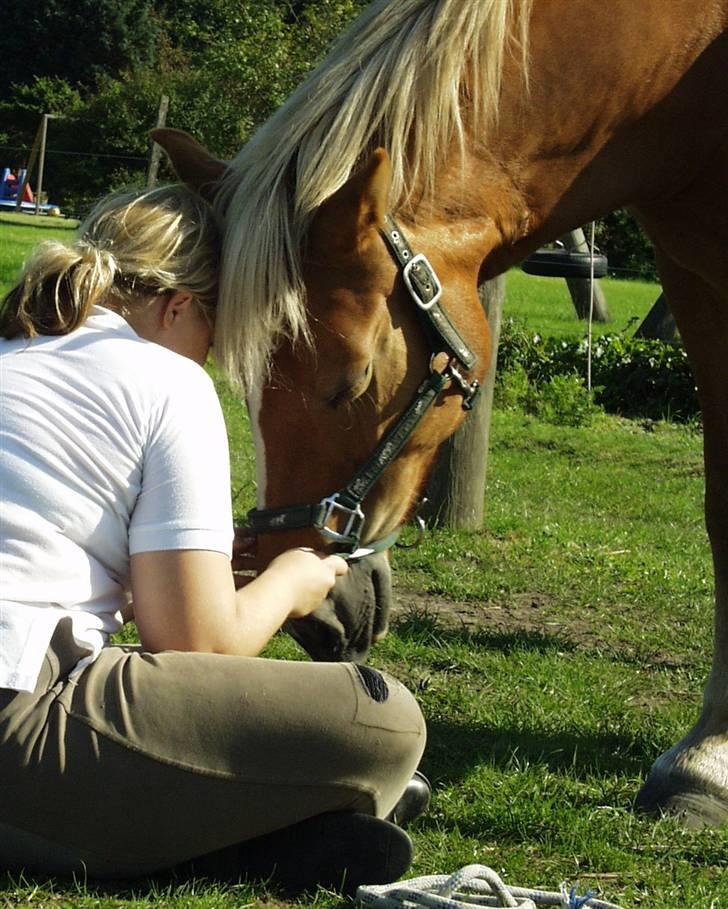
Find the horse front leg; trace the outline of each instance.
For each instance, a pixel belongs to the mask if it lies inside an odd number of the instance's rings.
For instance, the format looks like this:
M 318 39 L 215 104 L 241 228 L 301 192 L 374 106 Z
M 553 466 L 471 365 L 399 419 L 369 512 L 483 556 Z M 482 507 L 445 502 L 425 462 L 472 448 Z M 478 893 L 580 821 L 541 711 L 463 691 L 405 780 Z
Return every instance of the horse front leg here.
M 710 283 L 680 266 L 658 247 L 658 262 L 667 298 L 672 308 L 689 356 L 698 387 L 704 422 L 705 502 L 706 523 L 712 549 L 715 575 L 715 598 L 714 649 L 712 665 L 705 689 L 701 714 L 694 728 L 679 742 L 656 760 L 637 798 L 636 807 L 653 813 L 661 812 L 679 815 L 688 827 L 721 826 L 728 818 L 728 289 L 724 293 Z

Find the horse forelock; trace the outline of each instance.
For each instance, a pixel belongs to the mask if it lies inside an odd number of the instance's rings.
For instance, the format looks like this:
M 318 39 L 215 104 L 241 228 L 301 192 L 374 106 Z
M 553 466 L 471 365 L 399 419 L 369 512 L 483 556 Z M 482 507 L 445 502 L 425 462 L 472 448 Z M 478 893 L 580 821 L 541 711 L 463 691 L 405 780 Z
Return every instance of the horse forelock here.
M 301 257 L 309 225 L 318 207 L 346 182 L 368 151 L 379 145 L 387 149 L 392 167 L 390 205 L 395 209 L 406 202 L 411 191 L 431 196 L 438 167 L 453 148 L 465 148 L 464 97 L 471 114 L 469 128 L 483 130 L 496 119 L 503 58 L 512 39 L 526 56 L 530 0 L 375 0 L 344 34 L 327 57 L 239 152 L 218 197 L 226 225 L 215 347 L 216 359 L 231 381 L 249 387 L 266 373 L 272 349 L 280 336 L 306 343 L 309 339 Z

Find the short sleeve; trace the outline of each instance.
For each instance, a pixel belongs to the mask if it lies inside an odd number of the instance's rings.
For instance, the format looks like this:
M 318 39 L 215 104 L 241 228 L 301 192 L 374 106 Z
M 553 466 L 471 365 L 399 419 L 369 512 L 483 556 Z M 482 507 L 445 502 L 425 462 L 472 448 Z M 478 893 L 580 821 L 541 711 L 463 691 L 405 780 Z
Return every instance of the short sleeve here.
M 131 517 L 129 532 L 129 554 L 151 551 L 195 549 L 218 551 L 231 557 L 233 533 L 228 442 L 222 411 L 213 384 L 205 372 L 189 363 L 190 368 L 174 378 L 172 386 L 158 403 L 145 443 L 140 492 Z

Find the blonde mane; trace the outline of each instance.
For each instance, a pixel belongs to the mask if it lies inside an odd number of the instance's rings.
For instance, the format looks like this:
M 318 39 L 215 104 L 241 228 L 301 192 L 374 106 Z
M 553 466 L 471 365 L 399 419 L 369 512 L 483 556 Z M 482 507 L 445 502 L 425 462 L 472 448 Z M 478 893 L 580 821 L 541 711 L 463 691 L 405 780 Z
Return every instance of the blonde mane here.
M 231 161 L 229 175 L 218 197 L 225 214 L 226 232 L 214 356 L 229 379 L 247 389 L 264 377 L 276 339 L 287 337 L 295 341 L 308 338 L 304 288 L 301 275 L 301 252 L 310 222 L 317 208 L 345 183 L 369 149 L 382 145 L 390 155 L 393 176 L 390 203 L 394 211 L 406 200 L 409 188 L 431 194 L 438 165 L 454 145 L 462 149 L 465 138 L 462 105 L 465 97 L 474 125 L 484 130 L 496 117 L 504 56 L 511 40 L 520 47 L 525 59 L 530 0 L 375 0 L 357 19 L 325 59 Z

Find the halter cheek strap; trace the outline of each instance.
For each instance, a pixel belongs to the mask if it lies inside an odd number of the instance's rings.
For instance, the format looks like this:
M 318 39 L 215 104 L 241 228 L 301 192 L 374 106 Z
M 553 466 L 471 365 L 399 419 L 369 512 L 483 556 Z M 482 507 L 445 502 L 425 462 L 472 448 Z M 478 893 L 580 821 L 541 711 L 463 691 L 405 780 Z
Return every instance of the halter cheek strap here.
M 415 255 L 399 227 L 391 215 L 387 213 L 381 233 L 402 271 L 402 276 L 410 295 L 423 317 L 423 324 L 433 352 L 440 352 L 443 348 L 458 360 L 466 372 L 474 366 L 477 359 L 453 324 L 440 304 L 442 293 L 442 287 L 438 278 L 428 259 L 422 254 Z M 472 390 L 473 395 L 477 393 L 477 381 Z
M 281 530 L 316 529 L 350 559 L 386 550 L 396 541 L 399 531 L 360 547 L 365 516 L 360 505 L 387 468 L 398 456 L 445 386 L 454 385 L 463 396 L 462 409 L 470 410 L 479 390 L 479 382 L 467 380 L 464 374 L 473 367 L 477 359 L 440 305 L 442 286 L 425 255 L 415 255 L 394 219 L 387 214 L 381 233 L 402 271 L 402 276 L 411 298 L 416 305 L 432 350 L 430 373 L 420 386 L 412 402 L 390 429 L 386 432 L 371 454 L 345 487 L 316 503 L 264 509 L 253 509 L 248 514 L 248 521 L 253 531 L 259 534 Z M 451 358 L 442 372 L 435 370 L 432 364 L 436 355 L 445 351 Z M 336 518 L 339 529 L 335 530 L 328 525 Z

